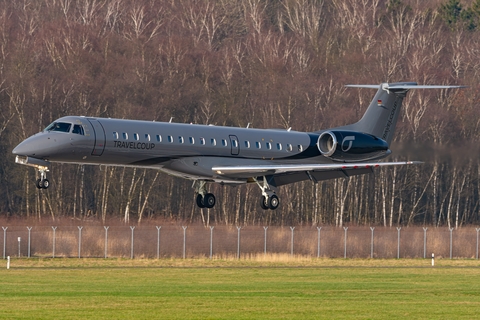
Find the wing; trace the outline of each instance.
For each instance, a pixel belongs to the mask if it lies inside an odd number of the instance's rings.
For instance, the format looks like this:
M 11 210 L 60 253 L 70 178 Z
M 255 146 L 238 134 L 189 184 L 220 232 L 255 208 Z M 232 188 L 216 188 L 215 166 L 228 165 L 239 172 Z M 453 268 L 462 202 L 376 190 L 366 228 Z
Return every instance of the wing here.
M 269 176 L 273 177 L 277 186 L 307 180 L 318 181 L 369 173 L 373 172 L 373 168 L 388 166 L 409 165 L 423 163 L 416 161 L 406 161 L 404 162 L 375 162 L 353 163 L 327 164 L 295 164 L 273 165 L 256 165 L 234 166 L 215 166 L 212 168 L 217 174 L 232 177 L 244 177 Z

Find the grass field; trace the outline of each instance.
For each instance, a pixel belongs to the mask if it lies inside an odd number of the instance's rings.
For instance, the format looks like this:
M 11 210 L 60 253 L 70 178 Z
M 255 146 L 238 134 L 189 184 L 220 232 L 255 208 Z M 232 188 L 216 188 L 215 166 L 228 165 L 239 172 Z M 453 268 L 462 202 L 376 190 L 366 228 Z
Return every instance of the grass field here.
M 0 318 L 11 319 L 33 318 L 50 319 L 56 318 L 69 319 L 87 318 L 114 319 L 243 319 L 313 318 L 338 319 L 434 318 L 451 319 L 455 318 L 474 319 L 480 312 L 480 263 L 476 260 L 439 260 L 433 269 L 429 260 L 366 260 L 279 258 L 270 257 L 265 259 L 241 260 L 181 260 L 77 259 L 27 259 L 13 260 L 9 271 L 4 264 L 0 270 Z

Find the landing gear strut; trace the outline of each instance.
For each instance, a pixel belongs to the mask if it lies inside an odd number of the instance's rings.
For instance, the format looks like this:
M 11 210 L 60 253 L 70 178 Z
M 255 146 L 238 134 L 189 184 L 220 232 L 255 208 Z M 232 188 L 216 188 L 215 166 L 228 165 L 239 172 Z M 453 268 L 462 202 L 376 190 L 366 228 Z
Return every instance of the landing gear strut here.
M 193 186 L 197 194 L 196 201 L 198 207 L 203 208 L 213 208 L 216 202 L 215 196 L 211 193 L 207 193 L 205 185 L 206 185 L 206 181 L 195 181 Z
M 275 187 L 269 184 L 266 177 L 263 177 L 263 183 L 262 183 L 255 179 L 255 181 L 262 191 L 262 196 L 260 200 L 260 205 L 262 209 L 267 210 L 269 209 L 274 210 L 278 208 L 279 204 L 279 199 L 277 195 L 275 193 Z

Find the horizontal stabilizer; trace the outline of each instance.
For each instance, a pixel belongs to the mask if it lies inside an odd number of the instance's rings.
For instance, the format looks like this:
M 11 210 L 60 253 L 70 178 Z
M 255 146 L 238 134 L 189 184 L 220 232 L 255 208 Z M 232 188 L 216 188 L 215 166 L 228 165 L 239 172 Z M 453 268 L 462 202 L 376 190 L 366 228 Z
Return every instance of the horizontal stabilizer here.
M 395 90 L 395 89 L 399 90 L 422 89 L 447 89 L 460 88 L 464 88 L 467 86 L 451 85 L 412 85 L 411 83 L 407 84 L 398 84 L 400 83 L 393 84 L 383 83 L 385 84 L 377 85 L 346 85 L 346 87 L 359 88 L 364 88 L 377 89 L 381 88 L 385 90 Z

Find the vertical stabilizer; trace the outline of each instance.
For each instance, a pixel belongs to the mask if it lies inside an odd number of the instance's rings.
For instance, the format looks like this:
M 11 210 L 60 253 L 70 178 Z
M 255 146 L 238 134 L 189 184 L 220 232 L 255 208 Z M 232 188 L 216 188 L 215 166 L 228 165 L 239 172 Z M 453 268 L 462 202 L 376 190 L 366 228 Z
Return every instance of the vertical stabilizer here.
M 397 122 L 400 112 L 403 100 L 410 89 L 437 89 L 460 88 L 464 86 L 425 85 L 418 85 L 414 82 L 404 82 L 400 83 L 383 83 L 379 85 L 346 85 L 349 87 L 379 89 L 362 118 L 356 123 L 339 128 L 340 129 L 356 131 L 373 135 L 384 140 L 390 145 L 394 135 Z

